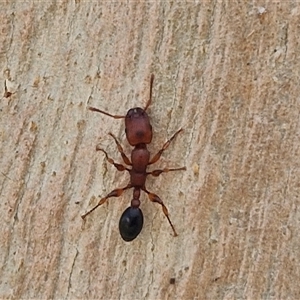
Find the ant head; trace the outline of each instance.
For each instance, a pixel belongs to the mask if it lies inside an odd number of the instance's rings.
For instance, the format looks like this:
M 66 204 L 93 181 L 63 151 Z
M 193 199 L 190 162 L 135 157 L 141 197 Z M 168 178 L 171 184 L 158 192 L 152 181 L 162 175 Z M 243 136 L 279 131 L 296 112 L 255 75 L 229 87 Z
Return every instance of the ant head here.
M 129 110 L 126 115 L 125 120 L 125 130 L 127 138 L 128 141 L 130 145 L 135 146 L 139 144 L 148 144 L 151 142 L 152 138 L 152 127 L 148 116 L 144 109 L 140 108 L 141 107 L 137 107 Z

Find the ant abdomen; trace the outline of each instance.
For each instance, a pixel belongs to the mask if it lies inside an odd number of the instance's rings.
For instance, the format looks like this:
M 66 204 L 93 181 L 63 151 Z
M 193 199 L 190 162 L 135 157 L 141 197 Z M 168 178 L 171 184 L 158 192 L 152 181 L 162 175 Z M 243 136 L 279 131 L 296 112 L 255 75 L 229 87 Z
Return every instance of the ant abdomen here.
M 123 213 L 120 219 L 119 224 L 119 228 L 120 234 L 124 241 L 128 241 L 128 242 L 133 240 L 138 236 L 142 229 L 143 225 L 143 214 L 140 208 L 132 207 L 128 207 Z

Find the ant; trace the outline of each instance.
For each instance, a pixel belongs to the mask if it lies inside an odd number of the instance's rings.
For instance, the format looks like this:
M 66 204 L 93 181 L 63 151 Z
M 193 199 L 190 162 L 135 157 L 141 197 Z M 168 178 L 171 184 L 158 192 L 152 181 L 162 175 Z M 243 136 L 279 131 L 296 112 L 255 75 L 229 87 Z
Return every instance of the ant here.
M 149 99 L 144 109 L 137 107 L 128 110 L 126 116 L 114 115 L 93 107 L 88 107 L 89 110 L 104 114 L 115 119 L 125 119 L 125 129 L 126 137 L 130 145 L 134 147 L 131 153 L 131 161 L 125 154 L 121 145 L 115 136 L 111 132 L 109 134 L 114 140 L 125 164 L 132 167 L 130 169 L 121 164 L 114 162 L 102 148 L 96 147 L 96 151 L 102 151 L 105 155 L 108 162 L 116 167 L 117 171 L 128 171 L 130 175 L 130 180 L 126 187 L 115 189 L 101 199 L 97 205 L 82 216 L 83 219 L 98 207 L 106 202 L 108 198 L 121 196 L 124 191 L 133 187 L 133 198 L 131 201 L 131 206 L 124 211 L 119 222 L 119 228 L 120 234 L 124 241 L 132 241 L 138 236 L 142 229 L 143 225 L 143 214 L 140 208 L 140 194 L 141 190 L 148 194 L 150 201 L 158 203 L 162 206 L 162 210 L 168 221 L 172 229 L 175 237 L 177 234 L 169 217 L 168 210 L 161 199 L 155 194 L 148 191 L 145 186 L 147 176 L 150 175 L 157 177 L 162 173 L 173 171 L 186 170 L 186 167 L 176 168 L 169 168 L 159 169 L 148 172 L 146 170 L 148 166 L 153 164 L 159 160 L 162 154 L 169 146 L 171 142 L 183 129 L 179 129 L 150 160 L 150 153 L 147 148 L 147 144 L 150 144 L 152 139 L 152 127 L 146 111 L 152 101 L 152 91 L 154 76 L 152 73 L 150 81 L 150 94 Z

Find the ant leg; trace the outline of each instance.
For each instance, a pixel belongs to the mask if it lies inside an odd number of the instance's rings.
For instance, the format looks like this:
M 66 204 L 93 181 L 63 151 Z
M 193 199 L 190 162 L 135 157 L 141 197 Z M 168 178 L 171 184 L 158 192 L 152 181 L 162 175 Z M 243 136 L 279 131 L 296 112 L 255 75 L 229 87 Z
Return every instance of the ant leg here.
M 127 189 L 131 188 L 132 187 L 131 184 L 128 184 L 126 187 L 122 188 L 116 189 L 111 192 L 99 201 L 99 203 L 94 207 L 86 213 L 80 217 L 83 219 L 92 212 L 98 207 L 107 201 L 107 199 L 113 197 L 117 197 L 121 196 L 123 192 Z
M 158 203 L 162 206 L 162 209 L 165 216 L 166 216 L 169 223 L 173 231 L 174 235 L 174 236 L 178 236 L 178 235 L 169 217 L 168 210 L 166 206 L 165 206 L 163 202 L 156 194 L 149 192 L 146 188 L 142 188 L 143 191 L 147 193 L 150 200 L 150 201 Z
M 164 150 L 166 150 L 169 146 L 172 140 L 182 131 L 184 130 L 181 127 L 163 146 L 162 149 L 160 149 L 158 153 L 152 158 L 148 164 L 149 165 L 154 163 L 158 161 L 160 158 Z
M 154 74 L 152 74 L 150 80 L 150 91 L 149 100 L 148 100 L 144 110 L 145 112 L 151 103 L 152 101 L 152 90 L 154 78 Z
M 125 118 L 125 116 L 117 115 L 113 115 L 111 114 L 96 108 L 92 107 L 88 107 L 89 110 L 98 112 L 114 118 L 116 119 Z
M 126 162 L 124 163 L 128 165 L 132 165 L 132 164 L 124 152 L 124 151 L 121 145 L 115 136 L 111 133 L 109 133 L 110 137 L 111 135 L 115 141 L 115 142 L 117 145 L 118 150 L 120 153 L 124 162 Z
M 183 167 L 179 168 L 167 168 L 154 170 L 150 172 L 147 172 L 147 175 L 149 175 L 149 174 L 153 176 L 157 177 L 162 173 L 166 173 L 171 171 L 175 171 L 186 170 L 186 167 Z
M 107 161 L 115 166 L 118 171 L 125 171 L 125 170 L 129 171 L 131 170 L 127 168 L 121 164 L 113 162 L 115 161 L 109 157 L 106 151 L 101 148 L 98 148 L 98 145 L 96 148 L 96 151 L 101 151 L 105 154 Z

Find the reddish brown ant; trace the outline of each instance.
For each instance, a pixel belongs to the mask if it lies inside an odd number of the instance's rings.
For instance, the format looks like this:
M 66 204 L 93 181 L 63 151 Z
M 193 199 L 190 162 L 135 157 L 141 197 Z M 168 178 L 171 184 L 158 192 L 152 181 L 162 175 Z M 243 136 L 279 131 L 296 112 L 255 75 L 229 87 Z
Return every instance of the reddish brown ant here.
M 131 153 L 131 161 L 125 154 L 121 145 L 115 136 L 111 132 L 109 134 L 114 140 L 125 164 L 131 166 L 131 170 L 119 163 L 115 163 L 102 148 L 96 147 L 96 151 L 101 151 L 105 154 L 107 161 L 116 167 L 120 171 L 128 171 L 130 175 L 130 182 L 123 188 L 115 189 L 99 201 L 97 205 L 82 216 L 83 219 L 99 206 L 106 202 L 108 198 L 121 196 L 124 191 L 130 188 L 134 188 L 133 193 L 133 198 L 131 201 L 131 206 L 124 211 L 119 222 L 119 230 L 122 238 L 126 241 L 131 241 L 136 238 L 142 229 L 143 225 L 143 215 L 140 207 L 140 191 L 143 190 L 148 196 L 151 201 L 159 203 L 162 207 L 163 212 L 167 219 L 172 229 L 175 237 L 177 234 L 169 217 L 167 209 L 162 200 L 155 194 L 148 191 L 145 186 L 145 182 L 148 175 L 157 176 L 164 172 L 176 171 L 181 170 L 186 170 L 186 167 L 176 168 L 169 168 L 159 169 L 147 172 L 147 166 L 153 164 L 159 160 L 164 150 L 166 150 L 172 141 L 183 129 L 179 129 L 163 146 L 154 157 L 150 160 L 150 153 L 147 148 L 147 144 L 150 144 L 152 139 L 152 127 L 146 111 L 152 100 L 152 88 L 155 75 L 151 75 L 150 84 L 150 94 L 149 99 L 144 109 L 138 107 L 130 109 L 125 116 L 110 114 L 97 108 L 89 107 L 89 110 L 99 112 L 116 119 L 125 118 L 125 131 L 127 139 L 130 145 L 134 147 Z

